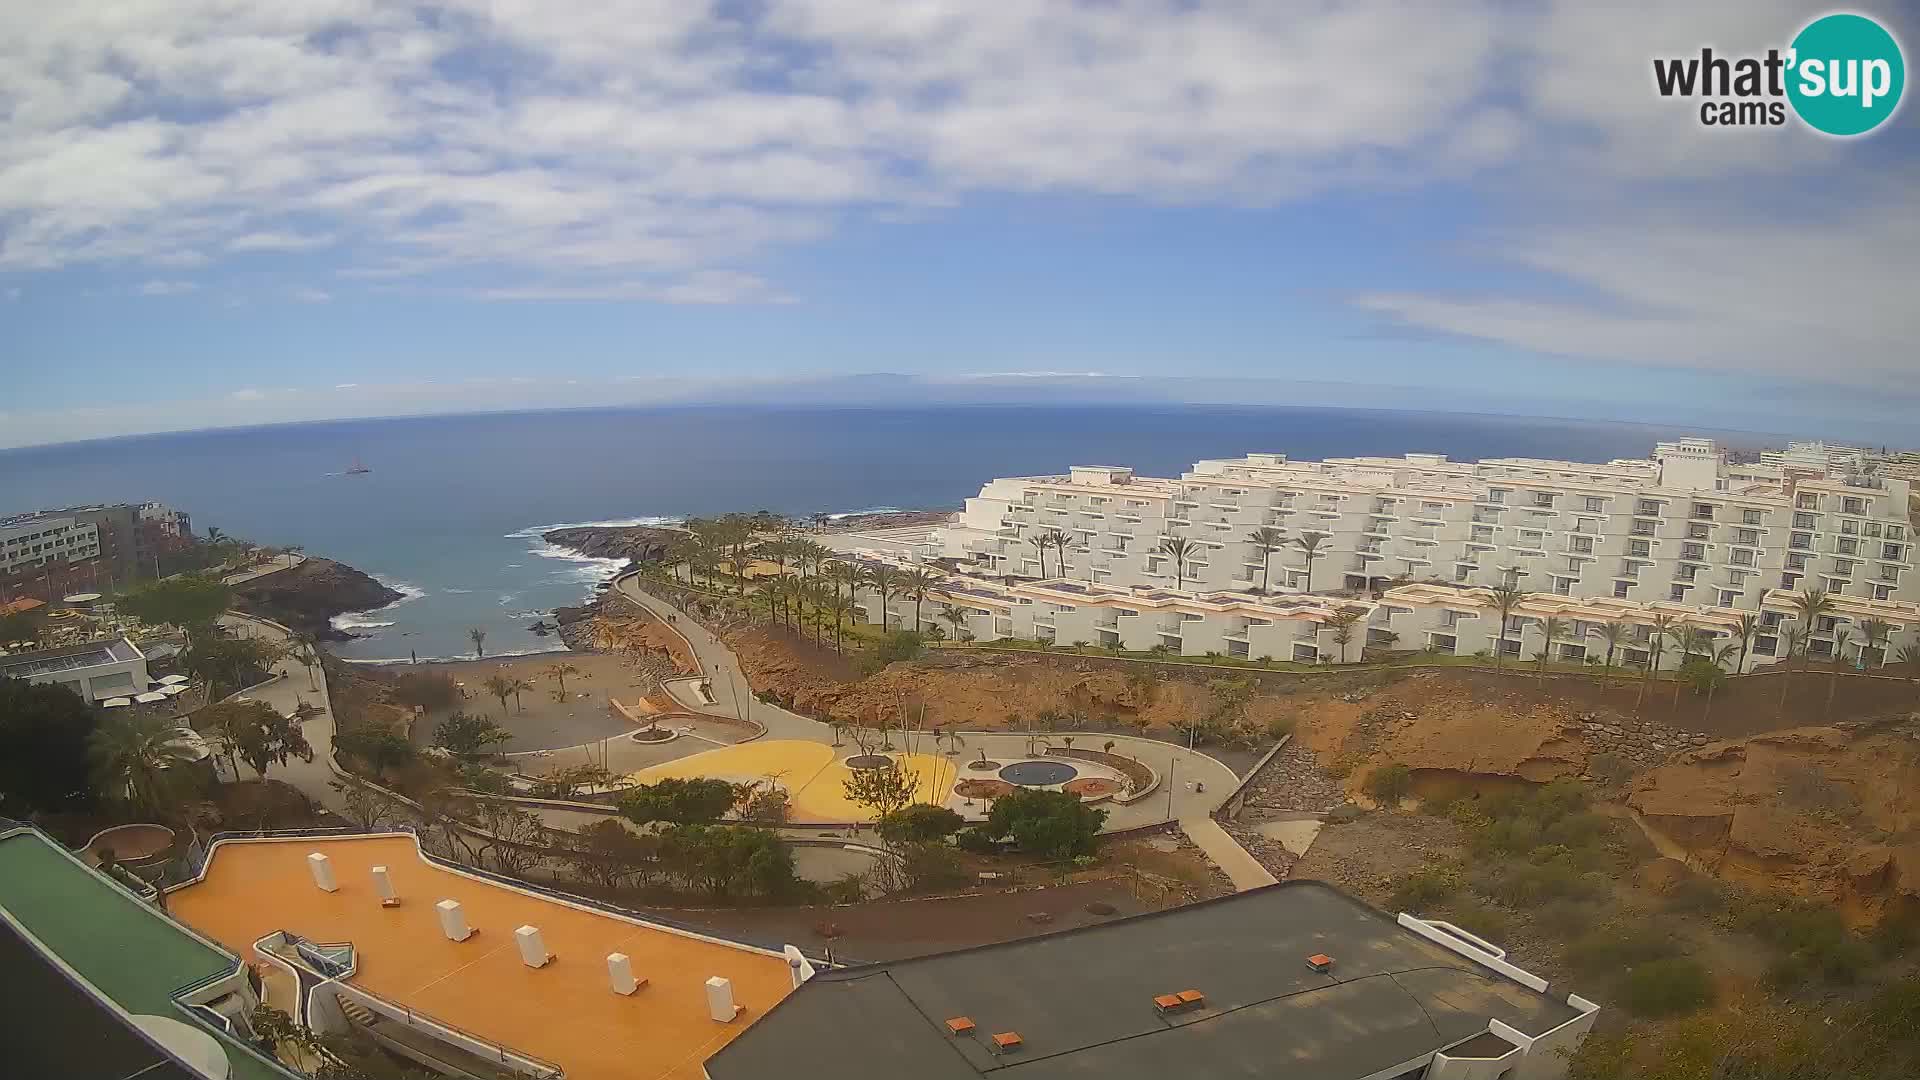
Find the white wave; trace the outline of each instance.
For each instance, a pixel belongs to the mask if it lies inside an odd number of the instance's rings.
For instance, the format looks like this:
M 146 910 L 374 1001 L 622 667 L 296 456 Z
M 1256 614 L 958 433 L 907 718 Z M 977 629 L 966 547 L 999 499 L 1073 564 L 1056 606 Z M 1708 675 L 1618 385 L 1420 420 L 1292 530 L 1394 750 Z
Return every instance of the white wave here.
M 642 516 L 633 518 L 580 522 L 565 522 L 533 526 L 505 534 L 506 538 L 536 539 L 546 532 L 562 529 L 597 527 L 602 528 L 629 527 L 656 527 L 678 525 L 684 521 L 684 517 L 670 516 Z
M 841 511 L 823 515 L 826 520 L 839 520 L 850 517 L 873 514 L 905 512 L 901 508 L 893 506 L 876 506 L 861 509 Z
M 458 594 L 463 595 L 470 594 L 475 591 L 470 589 L 449 588 L 441 590 L 445 593 L 450 594 Z
M 329 622 L 334 629 L 343 631 L 394 626 L 394 622 L 372 620 L 370 616 L 387 612 L 394 608 L 428 595 L 426 590 L 409 583 L 373 574 L 375 580 L 401 594 L 401 597 L 382 607 L 355 612 L 342 613 L 331 618 Z

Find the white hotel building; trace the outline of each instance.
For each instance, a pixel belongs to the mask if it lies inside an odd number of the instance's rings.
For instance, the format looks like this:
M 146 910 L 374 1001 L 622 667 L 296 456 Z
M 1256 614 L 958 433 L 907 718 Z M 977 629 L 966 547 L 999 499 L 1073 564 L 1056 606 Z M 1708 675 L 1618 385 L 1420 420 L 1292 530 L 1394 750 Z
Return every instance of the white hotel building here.
M 1541 649 L 1540 619 L 1559 615 L 1568 631 L 1553 644 L 1556 655 L 1574 661 L 1604 651 L 1593 631 L 1607 620 L 1638 626 L 1642 641 L 1615 659 L 1644 664 L 1646 625 L 1661 612 L 1712 632 L 1736 632 L 1741 613 L 1759 613 L 1761 624 L 1744 664 L 1748 670 L 1776 659 L 1794 593 L 1812 586 L 1832 593 L 1835 611 L 1813 630 L 1812 654 L 1860 657 L 1859 623 L 1877 618 L 1893 626 L 1885 648 L 1870 651 L 1865 662 L 1879 664 L 1920 635 L 1920 576 L 1916 578 L 1910 482 L 1793 462 L 1732 464 L 1710 439 L 1659 443 L 1652 458 L 1599 464 L 1520 458 L 1457 462 L 1435 454 L 1295 461 L 1276 453 L 1200 462 L 1178 479 L 1140 477 L 1119 467 L 1073 467 L 1068 474 L 992 480 L 914 554 L 958 568 L 948 599 L 974 611 L 966 627 L 978 639 L 1013 637 L 1291 660 L 1354 661 L 1364 644 L 1471 654 L 1496 647 L 1531 659 Z M 1502 636 L 1489 624 L 1487 588 L 1510 580 L 1534 594 Z M 1365 613 L 1343 654 L 1325 623 L 1338 608 Z M 1195 551 L 1181 568 L 1158 546 L 1173 536 L 1191 540 Z M 1069 538 L 1065 550 L 1039 551 L 1029 538 L 1057 529 Z M 1267 556 L 1249 536 L 1262 527 L 1278 530 L 1283 544 Z M 1311 567 L 1310 588 L 1306 555 L 1293 541 L 1308 532 L 1324 535 Z M 889 612 L 899 626 L 912 621 L 914 604 L 895 594 Z M 870 621 L 879 622 L 877 597 L 862 596 Z

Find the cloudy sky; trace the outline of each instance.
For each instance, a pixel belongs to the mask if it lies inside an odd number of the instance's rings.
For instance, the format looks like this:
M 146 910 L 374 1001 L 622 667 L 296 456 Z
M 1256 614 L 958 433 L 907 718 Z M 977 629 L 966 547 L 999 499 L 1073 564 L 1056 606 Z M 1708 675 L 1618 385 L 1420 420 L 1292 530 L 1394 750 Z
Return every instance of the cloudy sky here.
M 0 4 L 0 446 L 245 421 L 714 397 L 795 379 L 881 371 L 926 376 L 1035 372 L 1257 379 L 1344 385 L 1355 403 L 1408 397 L 1434 407 L 1667 420 L 1920 442 L 1920 135 L 1911 106 L 1871 137 L 1832 141 L 1801 127 L 1716 130 L 1652 91 L 1651 57 L 1781 47 L 1824 3 L 1437 2 L 809 0 L 383 3 L 371 0 L 89 0 L 83 4 Z M 1920 24 L 1910 4 L 1857 5 L 1915 50 Z

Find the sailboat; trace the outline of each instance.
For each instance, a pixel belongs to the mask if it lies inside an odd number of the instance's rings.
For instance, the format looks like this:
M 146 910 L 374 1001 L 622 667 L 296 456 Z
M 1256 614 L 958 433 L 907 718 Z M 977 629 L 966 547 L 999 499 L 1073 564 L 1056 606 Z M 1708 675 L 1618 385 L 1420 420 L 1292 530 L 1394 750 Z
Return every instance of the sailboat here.
M 346 471 L 346 475 L 360 475 L 369 473 L 373 470 L 362 462 L 357 454 L 352 464 Z

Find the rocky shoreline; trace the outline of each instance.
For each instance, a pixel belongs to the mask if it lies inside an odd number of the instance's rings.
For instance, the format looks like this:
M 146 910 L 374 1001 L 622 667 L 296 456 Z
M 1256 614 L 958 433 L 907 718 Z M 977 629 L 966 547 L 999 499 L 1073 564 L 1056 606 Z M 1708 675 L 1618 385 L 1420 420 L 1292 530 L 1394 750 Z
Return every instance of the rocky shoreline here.
M 234 588 L 232 606 L 238 610 L 268 618 L 323 642 L 353 640 L 355 636 L 332 627 L 330 619 L 340 614 L 377 609 L 402 599 L 405 595 L 352 567 L 325 558 L 309 557 L 294 567 L 252 579 Z
M 640 562 L 655 561 L 666 557 L 672 543 L 687 534 L 680 530 L 647 526 L 584 526 L 552 530 L 542 534 L 542 539 L 551 544 L 594 558 L 614 558 Z

